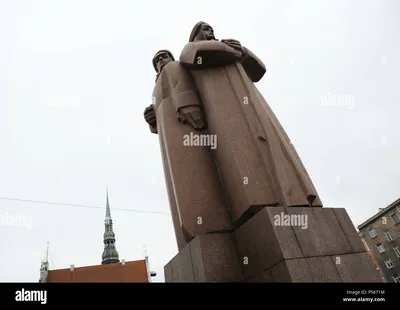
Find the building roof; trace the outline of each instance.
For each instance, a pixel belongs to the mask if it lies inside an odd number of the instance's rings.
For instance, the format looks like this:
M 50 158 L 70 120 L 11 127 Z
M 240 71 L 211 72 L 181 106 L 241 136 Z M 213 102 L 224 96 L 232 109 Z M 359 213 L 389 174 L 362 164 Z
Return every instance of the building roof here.
M 373 216 L 358 226 L 357 228 L 360 230 L 364 228 L 370 224 L 371 223 L 378 219 L 382 216 L 396 207 L 400 205 L 400 198 L 398 199 L 385 208 L 381 210 Z
M 132 282 L 149 282 L 148 270 L 146 260 L 133 261 L 125 262 L 125 264 L 119 263 L 108 264 L 89 266 L 73 268 L 53 270 L 49 270 L 46 279 L 47 283 L 67 282 L 80 283 L 88 282 L 93 283 L 109 283 Z

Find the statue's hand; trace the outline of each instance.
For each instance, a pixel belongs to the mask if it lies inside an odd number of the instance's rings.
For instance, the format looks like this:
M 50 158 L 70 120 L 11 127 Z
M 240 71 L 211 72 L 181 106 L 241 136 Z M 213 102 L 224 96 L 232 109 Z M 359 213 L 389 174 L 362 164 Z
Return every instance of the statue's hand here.
M 152 106 L 148 106 L 144 111 L 144 117 L 146 122 L 151 126 L 156 127 L 157 122 L 156 121 L 156 115 L 154 110 Z
M 231 47 L 241 52 L 243 52 L 241 44 L 238 40 L 232 39 L 225 39 L 221 40 L 221 42 L 226 44 Z
M 204 114 L 200 106 L 187 106 L 189 107 L 184 107 L 179 109 L 177 113 L 177 117 L 180 122 L 184 124 L 189 123 L 194 129 L 199 130 L 203 129 L 207 126 L 206 125 Z

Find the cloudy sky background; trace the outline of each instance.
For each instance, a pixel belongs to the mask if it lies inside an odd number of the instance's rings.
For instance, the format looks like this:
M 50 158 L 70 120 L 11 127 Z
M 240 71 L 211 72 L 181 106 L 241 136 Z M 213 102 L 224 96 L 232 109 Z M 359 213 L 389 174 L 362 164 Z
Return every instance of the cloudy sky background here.
M 50 269 L 100 264 L 103 247 L 106 184 L 108 186 L 118 253 L 127 260 L 143 259 L 145 245 L 151 266 L 159 275 L 153 281 L 164 282 L 163 267 L 177 252 L 166 192 L 157 136 L 150 133 L 143 117 L 143 109 L 150 104 L 155 75 L 151 63 L 152 56 L 159 49 L 169 49 L 178 57 L 195 23 L 203 19 L 214 27 L 217 38 L 236 38 L 264 61 L 268 71 L 258 86 L 293 141 L 325 205 L 346 208 L 356 226 L 400 196 L 400 132 L 398 123 L 400 66 L 399 19 L 400 3 L 395 0 L 335 0 L 271 1 L 267 0 L 227 1 L 116 1 L 80 0 L 14 1 L 0 0 L 0 215 L 23 216 L 32 220 L 31 225 L 0 225 L 0 281 L 38 281 L 40 262 L 50 241 Z M 99 207 L 90 208 L 21 202 L 2 198 L 33 200 Z M 123 211 L 119 209 L 139 210 L 144 212 Z

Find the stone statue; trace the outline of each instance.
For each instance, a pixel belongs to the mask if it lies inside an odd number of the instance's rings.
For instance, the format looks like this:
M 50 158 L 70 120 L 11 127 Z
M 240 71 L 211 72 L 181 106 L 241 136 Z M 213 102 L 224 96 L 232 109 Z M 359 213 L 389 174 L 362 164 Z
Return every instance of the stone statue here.
M 190 136 L 207 135 L 205 118 L 199 97 L 191 76 L 179 61 L 175 61 L 172 53 L 167 50 L 162 50 L 157 52 L 153 58 L 153 65 L 157 73 L 153 96 L 153 103 L 145 109 L 144 116 L 150 127 L 150 132 L 158 134 L 162 156 L 164 172 L 173 222 L 179 251 L 197 235 L 209 232 L 232 230 L 232 226 L 225 198 L 219 178 L 212 150 L 208 147 L 184 144 L 184 139 Z
M 168 50 L 161 50 L 157 52 L 153 58 L 153 66 L 156 72 L 156 82 L 157 80 L 159 75 L 165 65 L 171 61 L 175 61 L 173 54 Z M 157 132 L 157 126 L 155 110 L 155 104 L 153 103 L 145 109 L 144 114 L 145 119 L 148 124 L 149 124 L 150 130 L 151 132 L 156 134 Z
M 159 51 L 153 60 L 157 75 L 152 109 L 146 110 L 145 117 L 151 127 L 152 132 L 157 132 L 159 136 L 171 210 L 179 251 L 164 267 L 165 282 L 241 282 L 245 283 L 258 282 L 380 282 L 379 277 L 349 217 L 344 208 L 323 208 L 318 194 L 296 151 L 272 110 L 255 85 L 266 74 L 266 68 L 259 58 L 235 39 L 217 40 L 212 27 L 203 21 L 195 25 L 178 61 L 167 51 Z M 182 137 L 200 135 L 218 138 L 217 148 L 191 145 Z
M 178 109 L 177 114 L 178 120 L 183 123 L 189 122 L 193 128 L 197 129 L 201 129 L 205 128 L 205 123 L 204 114 L 197 101 L 197 104 L 193 105 L 189 105 Z M 159 50 L 153 58 L 153 67 L 157 73 L 156 78 L 156 82 L 162 70 L 166 64 L 172 61 L 175 61 L 174 57 L 170 51 L 166 50 Z M 145 109 L 144 114 L 146 122 L 150 125 L 150 131 L 153 133 L 157 133 L 157 126 L 155 114 L 155 107 L 154 103 Z
M 232 220 L 235 226 L 239 226 L 265 206 L 304 207 L 322 207 L 322 203 L 312 182 L 296 151 L 272 110 L 254 84 L 262 78 L 266 71 L 265 66 L 259 58 L 236 40 L 216 40 L 211 26 L 204 22 L 199 22 L 195 26 L 180 56 L 180 62 L 191 74 L 195 86 L 190 86 L 193 92 L 198 91 L 202 102 L 209 134 L 218 136 L 218 146 L 215 152 L 216 163 L 230 210 Z

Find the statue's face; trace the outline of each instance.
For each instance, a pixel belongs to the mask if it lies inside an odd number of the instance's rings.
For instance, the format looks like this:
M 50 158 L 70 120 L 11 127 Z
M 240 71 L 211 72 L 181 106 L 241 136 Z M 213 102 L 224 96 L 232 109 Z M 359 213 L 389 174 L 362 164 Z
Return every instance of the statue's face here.
M 196 40 L 215 40 L 214 32 L 212 27 L 209 24 L 205 23 L 203 23 L 196 37 Z
M 155 62 L 158 74 L 159 73 L 160 73 L 165 65 L 172 61 L 173 60 L 169 57 L 168 53 L 161 53 L 156 57 Z

